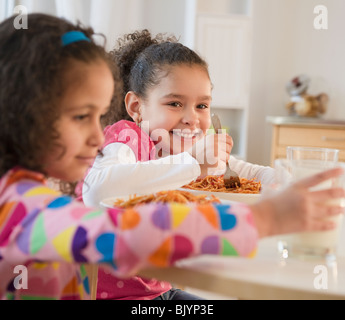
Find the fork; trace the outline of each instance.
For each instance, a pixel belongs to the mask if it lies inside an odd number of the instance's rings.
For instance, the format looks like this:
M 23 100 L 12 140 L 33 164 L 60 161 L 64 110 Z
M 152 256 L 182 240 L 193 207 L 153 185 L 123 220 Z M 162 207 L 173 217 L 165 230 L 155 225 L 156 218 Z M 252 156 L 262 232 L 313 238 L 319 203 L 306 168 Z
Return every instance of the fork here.
M 224 184 L 227 189 L 231 189 L 240 187 L 241 183 L 239 177 L 237 173 L 230 169 L 229 162 L 229 160 L 226 164 L 226 169 L 225 173 L 223 177 L 224 181 Z M 215 132 L 216 133 L 220 133 L 222 128 L 220 120 L 217 114 L 213 113 L 211 116 L 212 122 Z

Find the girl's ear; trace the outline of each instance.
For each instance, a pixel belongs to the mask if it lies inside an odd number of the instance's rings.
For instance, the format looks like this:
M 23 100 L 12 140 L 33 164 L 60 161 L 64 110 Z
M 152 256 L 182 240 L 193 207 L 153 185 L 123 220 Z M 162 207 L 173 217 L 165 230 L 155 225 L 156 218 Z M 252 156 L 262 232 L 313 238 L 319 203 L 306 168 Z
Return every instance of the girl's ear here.
M 125 103 L 127 112 L 131 118 L 132 118 L 135 123 L 139 124 L 142 120 L 140 111 L 141 103 L 140 98 L 132 91 L 130 91 L 126 94 L 125 99 Z

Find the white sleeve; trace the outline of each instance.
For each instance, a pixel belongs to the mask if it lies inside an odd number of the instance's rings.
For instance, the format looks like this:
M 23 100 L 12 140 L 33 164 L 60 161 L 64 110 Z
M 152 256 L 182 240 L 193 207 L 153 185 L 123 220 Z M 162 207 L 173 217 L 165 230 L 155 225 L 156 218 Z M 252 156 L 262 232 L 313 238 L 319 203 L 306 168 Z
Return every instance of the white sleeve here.
M 243 178 L 250 179 L 256 178 L 256 180 L 261 182 L 263 184 L 261 185 L 273 183 L 274 181 L 274 172 L 275 172 L 274 168 L 267 166 L 265 166 L 254 164 L 237 159 L 235 157 L 231 156 L 229 161 L 231 169 L 237 173 L 238 173 L 239 177 Z
M 120 143 L 113 143 L 103 148 L 103 156 L 98 156 L 85 179 L 83 186 L 83 200 L 86 206 L 99 206 L 100 201 L 109 197 L 124 196 L 135 194 L 146 194 L 166 190 L 179 188 L 197 178 L 201 174 L 200 167 L 197 161 L 187 153 L 183 153 L 155 160 L 143 162 L 137 162 L 134 152 L 127 145 Z

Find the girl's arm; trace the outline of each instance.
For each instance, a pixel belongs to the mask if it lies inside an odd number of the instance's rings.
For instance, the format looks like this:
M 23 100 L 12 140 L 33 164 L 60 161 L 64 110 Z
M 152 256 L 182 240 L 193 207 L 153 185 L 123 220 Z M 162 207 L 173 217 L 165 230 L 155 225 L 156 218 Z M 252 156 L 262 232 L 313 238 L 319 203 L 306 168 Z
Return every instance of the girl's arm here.
M 274 182 L 274 170 L 272 167 L 259 165 L 250 163 L 242 160 L 236 159 L 235 157 L 231 156 L 230 157 L 230 165 L 231 169 L 238 173 L 238 175 L 242 178 L 251 179 L 256 178 L 257 181 L 261 181 L 262 184 L 269 184 Z
M 0 272 L 6 274 L 9 265 L 20 265 L 35 262 L 105 263 L 112 267 L 118 274 L 124 276 L 131 275 L 143 267 L 164 267 L 172 265 L 179 259 L 190 257 L 201 254 L 215 254 L 239 256 L 251 256 L 255 251 L 258 236 L 262 237 L 290 232 L 329 230 L 335 227 L 333 222 L 326 218 L 342 213 L 343 208 L 324 205 L 327 201 L 345 196 L 344 188 L 310 191 L 311 187 L 344 173 L 341 169 L 333 169 L 299 181 L 278 194 L 250 206 L 235 202 L 224 205 L 178 205 L 150 204 L 126 210 L 109 209 L 104 211 L 85 207 L 82 203 L 66 196 L 57 195 L 57 192 L 32 179 L 10 180 L 5 184 L 6 188 L 1 194 L 0 223 Z
M 164 267 L 173 265 L 176 260 L 201 254 L 212 254 L 250 256 L 255 249 L 258 235 L 253 223 L 252 214 L 248 206 L 241 204 L 211 206 L 150 204 L 125 211 L 113 209 L 104 210 L 87 208 L 80 202 L 66 196 L 52 195 L 57 192 L 39 184 L 26 181 L 21 188 L 18 183 L 11 186 L 13 193 L 26 187 L 25 196 L 11 197 L 1 213 L 7 217 L 0 230 L 0 270 L 2 263 L 24 264 L 36 261 L 46 262 L 93 263 L 106 263 L 119 275 L 124 276 L 131 275 L 141 268 L 148 267 Z
M 88 206 L 99 206 L 100 201 L 106 198 L 117 196 L 125 196 L 133 194 L 153 193 L 159 191 L 179 188 L 197 178 L 200 174 L 200 167 L 196 160 L 187 153 L 183 153 L 176 155 L 154 160 L 143 162 L 137 162 L 134 154 L 130 147 L 124 144 L 118 143 L 112 143 L 105 147 L 103 151 L 103 156 L 97 156 L 94 164 L 85 179 L 83 186 L 83 201 Z

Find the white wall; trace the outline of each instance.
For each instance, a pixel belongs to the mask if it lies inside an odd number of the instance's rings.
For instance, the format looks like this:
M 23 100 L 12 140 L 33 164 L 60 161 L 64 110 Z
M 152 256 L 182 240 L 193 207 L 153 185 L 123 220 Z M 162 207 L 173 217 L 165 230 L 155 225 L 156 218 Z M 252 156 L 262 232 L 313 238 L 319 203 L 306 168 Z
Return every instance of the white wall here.
M 288 96 L 285 90 L 286 83 L 294 76 L 303 73 L 311 76 L 310 94 L 318 93 L 325 89 L 330 96 L 330 102 L 328 110 L 324 118 L 345 119 L 345 40 L 343 34 L 345 27 L 345 0 L 254 0 L 252 9 L 254 26 L 253 37 L 253 48 L 251 86 L 247 156 L 247 161 L 268 165 L 270 161 L 271 132 L 272 128 L 265 120 L 266 115 L 287 115 L 285 105 L 288 100 Z M 316 16 L 313 12 L 315 5 L 324 4 L 328 9 L 328 30 L 316 30 L 313 23 Z
M 197 0 L 197 10 L 201 13 L 225 13 L 236 14 L 249 15 L 251 11 L 251 4 L 253 0 L 212 0 L 214 1 L 206 0 Z
M 143 26 L 148 29 L 154 34 L 161 33 L 174 34 L 182 43 L 186 42 L 185 34 L 186 20 L 186 4 L 191 0 L 143 0 L 145 3 L 145 8 L 143 13 Z
M 51 14 L 68 19 L 73 22 L 79 21 L 88 26 L 89 25 L 93 27 L 97 33 L 101 33 L 107 36 L 107 49 L 112 49 L 117 39 L 124 34 L 143 28 L 143 17 L 146 0 L 0 0 L 0 21 L 13 14 L 13 8 L 17 5 L 22 5 L 26 8 L 28 13 L 37 12 Z

